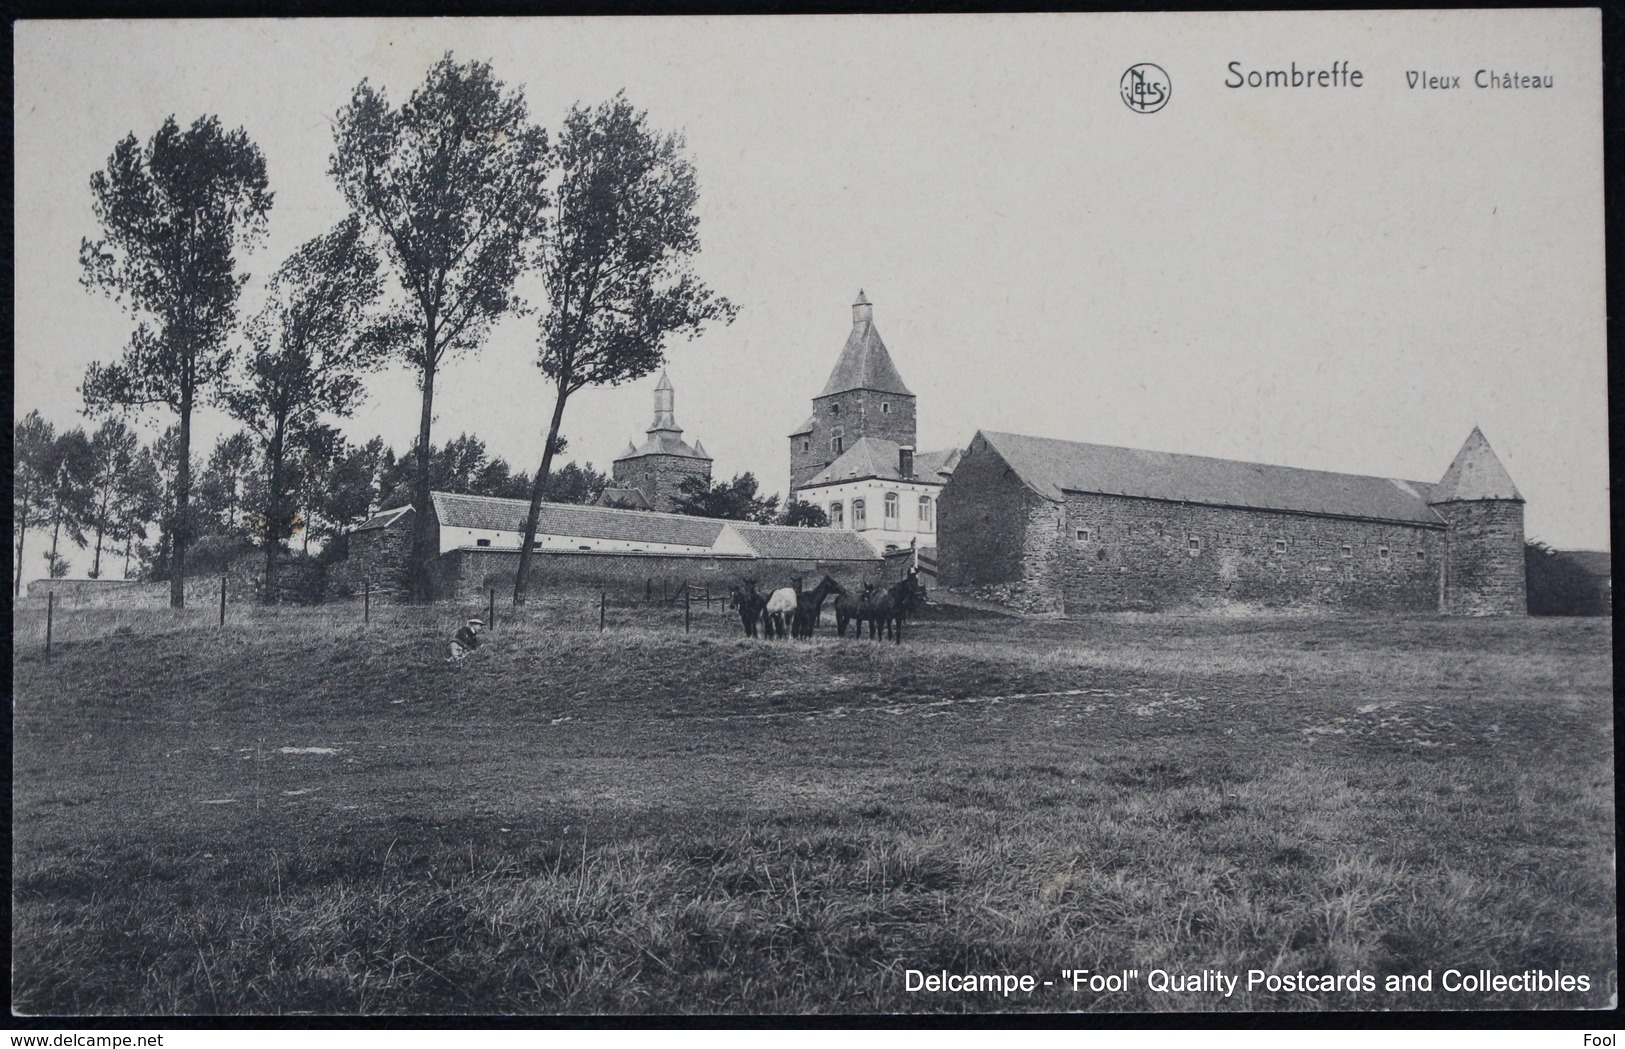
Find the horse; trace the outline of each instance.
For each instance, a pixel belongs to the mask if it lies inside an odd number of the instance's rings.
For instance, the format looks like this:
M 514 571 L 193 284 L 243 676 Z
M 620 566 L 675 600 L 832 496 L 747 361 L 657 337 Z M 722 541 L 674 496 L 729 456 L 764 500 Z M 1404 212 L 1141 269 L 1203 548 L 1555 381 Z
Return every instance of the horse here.
M 855 637 L 861 638 L 866 604 L 871 598 L 874 591 L 874 584 L 865 582 L 860 593 L 845 592 L 837 597 L 834 605 L 838 635 L 844 639 L 846 627 L 849 622 L 853 624 Z
M 865 615 L 870 625 L 870 640 L 877 640 L 883 638 L 901 644 L 903 622 L 908 614 L 918 608 L 925 599 L 925 588 L 919 584 L 916 572 L 911 570 L 906 578 L 874 596 L 869 600 Z
M 808 639 L 812 638 L 825 600 L 830 594 L 845 595 L 846 591 L 839 583 L 826 574 L 812 591 L 798 594 L 797 605 L 792 623 L 792 637 Z
M 786 638 L 787 622 L 792 623 L 797 612 L 802 581 L 800 575 L 792 579 L 792 585 L 775 590 L 767 599 L 763 619 L 768 637 Z
M 752 638 L 758 637 L 758 626 L 764 621 L 767 597 L 758 593 L 756 589 L 756 579 L 744 579 L 741 584 L 730 588 L 730 607 L 739 611 L 742 623 L 747 637 Z

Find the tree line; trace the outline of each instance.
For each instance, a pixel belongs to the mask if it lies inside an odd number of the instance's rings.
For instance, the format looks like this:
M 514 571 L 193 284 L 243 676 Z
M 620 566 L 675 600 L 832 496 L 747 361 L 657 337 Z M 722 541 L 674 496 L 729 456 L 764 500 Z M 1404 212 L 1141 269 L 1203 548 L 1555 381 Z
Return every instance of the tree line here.
M 89 578 L 102 578 L 118 567 L 123 578 L 173 580 L 180 451 L 177 424 L 146 444 L 121 419 L 107 419 L 92 434 L 79 427 L 60 432 L 32 410 L 14 428 L 14 593 L 20 593 L 30 532 L 48 537 L 42 556 L 51 579 L 66 576 L 68 546 L 91 553 Z M 194 457 L 188 472 L 195 480 L 184 529 L 196 544 L 235 555 L 250 546 L 262 549 L 268 570 L 266 593 L 271 593 L 278 561 L 290 552 L 309 555 L 313 544 L 329 560 L 344 555 L 343 535 L 375 512 L 411 504 L 419 463 L 412 449 L 399 454 L 379 436 L 363 443 L 351 443 L 335 428 L 323 425 L 303 429 L 273 466 L 264 444 L 245 428 L 218 438 L 208 455 Z M 533 485 L 529 474 L 490 454 L 482 439 L 466 433 L 429 450 L 429 477 L 431 490 L 518 499 L 527 498 Z M 609 478 L 588 463 L 569 462 L 555 472 L 547 491 L 550 502 L 590 503 L 609 485 Z M 272 498 L 272 472 L 278 476 L 277 496 Z
M 332 423 L 351 414 L 365 395 L 367 375 L 393 362 L 413 371 L 422 397 L 417 440 L 392 463 L 400 476 L 384 494 L 382 465 L 373 464 L 369 502 L 405 498 L 413 507 L 413 597 L 429 598 L 428 496 L 458 443 L 432 444 L 436 381 L 449 359 L 478 351 L 493 324 L 507 316 L 535 317 L 535 362 L 552 390 L 552 407 L 534 475 L 486 459 L 484 483 L 532 503 L 520 558 L 529 558 L 541 503 L 595 483 L 588 467 L 553 471 L 568 399 L 585 387 L 627 383 L 659 368 L 672 344 L 734 319 L 738 308 L 706 287 L 692 269 L 699 250 L 696 176 L 680 135 L 658 131 L 622 94 L 594 106 L 573 104 L 556 136 L 532 121 L 523 89 L 499 81 L 488 62 L 459 62 L 448 52 L 403 101 L 363 79 L 335 114 L 328 174 L 342 193 L 349 214 L 275 266 L 259 313 L 242 322 L 237 305 L 249 278 L 240 263 L 263 244 L 274 203 L 263 154 L 247 133 L 207 114 L 184 126 L 172 115 L 145 141 L 131 131 L 89 181 L 98 230 L 80 243 L 81 283 L 123 307 L 133 325 L 119 359 L 90 366 L 81 388 L 87 415 L 107 419 L 105 442 L 126 440 L 107 428 L 127 415 L 159 411 L 174 422 L 151 450 L 130 452 L 157 475 L 160 552 L 174 607 L 184 607 L 188 551 L 205 527 L 244 528 L 265 546 L 268 592 L 279 550 L 341 527 L 362 496 L 343 479 L 385 450 L 344 446 Z M 29 512 L 59 540 L 92 542 L 120 544 L 131 554 L 155 521 L 120 503 L 142 499 L 107 481 L 105 525 L 89 526 L 68 495 L 94 487 L 80 471 L 44 460 Z M 242 427 L 194 468 L 193 413 L 205 404 L 221 408 Z M 542 301 L 526 302 L 514 288 L 524 272 L 538 275 Z M 528 573 L 522 563 L 512 598 L 522 604 Z M 742 477 L 720 487 L 739 497 Z M 718 496 L 695 491 L 696 506 Z

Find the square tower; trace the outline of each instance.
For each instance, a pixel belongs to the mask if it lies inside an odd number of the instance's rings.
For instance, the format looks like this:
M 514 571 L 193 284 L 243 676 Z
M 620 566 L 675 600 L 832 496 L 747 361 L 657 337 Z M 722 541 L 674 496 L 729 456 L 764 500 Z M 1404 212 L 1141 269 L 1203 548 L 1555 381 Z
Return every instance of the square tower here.
M 790 436 L 790 488 L 793 493 L 865 437 L 879 438 L 907 448 L 916 447 L 916 397 L 906 388 L 872 320 L 872 306 L 861 289 L 852 307 L 853 327 L 823 391 L 813 399 L 812 416 Z

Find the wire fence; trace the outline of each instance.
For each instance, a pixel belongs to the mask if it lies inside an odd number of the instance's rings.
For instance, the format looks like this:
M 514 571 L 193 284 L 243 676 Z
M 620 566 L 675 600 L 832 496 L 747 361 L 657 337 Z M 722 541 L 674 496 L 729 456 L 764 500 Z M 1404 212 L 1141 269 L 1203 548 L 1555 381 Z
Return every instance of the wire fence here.
M 355 628 L 453 631 L 468 618 L 481 617 L 488 631 L 543 628 L 605 631 L 629 628 L 714 635 L 743 630 L 738 613 L 728 609 L 728 596 L 703 587 L 650 578 L 640 586 L 576 586 L 533 593 L 524 606 L 513 606 L 510 595 L 495 587 L 427 605 L 404 604 L 368 586 L 356 597 L 309 606 L 258 604 L 248 595 L 235 595 L 224 577 L 217 596 L 199 603 L 197 586 L 189 586 L 189 607 L 177 610 L 162 604 L 121 605 L 114 601 L 68 604 L 53 591 L 42 597 L 19 598 L 13 605 L 13 655 L 37 652 L 48 661 L 65 644 L 115 637 L 269 628 L 279 623 L 311 630 L 328 631 Z

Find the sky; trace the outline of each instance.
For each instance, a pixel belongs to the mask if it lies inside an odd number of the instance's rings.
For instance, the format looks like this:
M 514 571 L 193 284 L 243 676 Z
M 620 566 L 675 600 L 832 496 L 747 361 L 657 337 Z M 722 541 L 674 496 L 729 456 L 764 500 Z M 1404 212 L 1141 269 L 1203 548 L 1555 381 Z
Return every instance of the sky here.
M 275 200 L 265 244 L 243 260 L 246 316 L 278 261 L 346 215 L 328 168 L 334 116 L 364 78 L 401 102 L 441 54 L 491 61 L 498 77 L 524 91 L 533 119 L 556 131 L 572 103 L 595 104 L 623 89 L 656 128 L 681 132 L 698 173 L 702 280 L 741 308 L 737 320 L 669 349 L 678 423 L 714 457 L 718 480 L 751 470 L 770 493 L 786 491 L 790 431 L 806 418 L 851 327 L 850 306 L 860 287 L 918 409 L 921 449 L 963 446 L 981 429 L 1434 482 L 1477 424 L 1525 495 L 1527 534 L 1560 547 L 1606 549 L 1609 543 L 1600 36 L 1596 11 L 1556 11 L 461 20 L 24 22 L 15 29 L 16 417 L 36 408 L 59 427 L 87 425 L 78 388 L 89 363 L 117 359 L 133 324 L 117 305 L 79 285 L 78 243 L 98 234 L 87 181 L 127 133 L 146 140 L 171 113 L 184 124 L 207 112 L 244 129 L 265 155 Z M 538 465 L 552 394 L 535 364 L 536 319 L 510 318 L 442 372 L 436 386 L 435 443 L 467 431 L 525 470 Z M 572 397 L 563 424 L 572 457 L 603 468 L 650 424 L 656 376 Z M 420 402 L 413 375 L 397 365 L 369 379 L 369 401 L 341 427 L 357 441 L 379 434 L 400 451 L 415 439 Z M 1323 70 L 1340 61 L 1362 74 L 1360 87 L 1231 88 L 1232 70 Z M 1172 91 L 1161 110 L 1137 113 L 1118 93 L 1125 70 L 1144 61 L 1164 69 Z M 1552 77 L 1551 89 L 1478 89 L 1479 71 Z M 193 431 L 200 456 L 233 425 L 206 408 Z M 1454 91 L 1408 86 L 1406 71 L 1461 78 Z M 23 577 L 44 574 L 37 541 Z

